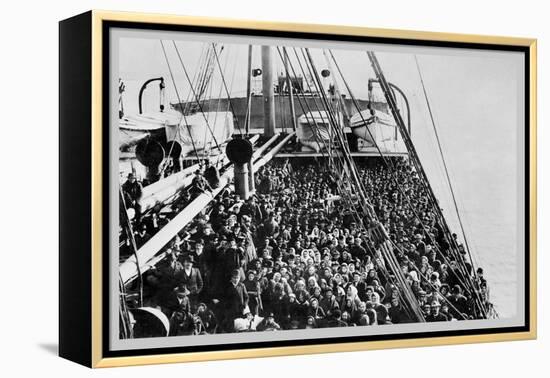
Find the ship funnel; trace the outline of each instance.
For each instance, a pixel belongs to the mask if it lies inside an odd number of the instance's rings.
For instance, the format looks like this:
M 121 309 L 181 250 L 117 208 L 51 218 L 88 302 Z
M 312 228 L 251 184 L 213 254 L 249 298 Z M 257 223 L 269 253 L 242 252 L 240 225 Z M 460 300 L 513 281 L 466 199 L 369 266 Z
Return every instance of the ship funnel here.
M 254 174 L 249 171 L 249 166 L 253 153 L 253 146 L 249 140 L 241 138 L 234 138 L 227 144 L 226 151 L 227 158 L 234 164 L 234 176 L 235 192 L 239 195 L 242 200 L 246 200 L 250 195 L 250 189 L 249 174 Z

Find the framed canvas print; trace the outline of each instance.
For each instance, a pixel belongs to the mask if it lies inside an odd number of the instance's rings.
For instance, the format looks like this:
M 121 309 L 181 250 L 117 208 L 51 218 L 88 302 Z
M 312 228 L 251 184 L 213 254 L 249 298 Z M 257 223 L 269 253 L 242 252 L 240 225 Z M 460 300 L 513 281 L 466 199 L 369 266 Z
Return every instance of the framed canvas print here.
M 320 25 L 309 25 L 93 11 L 60 22 L 60 356 L 91 367 L 98 367 L 479 342 L 536 338 L 536 41 L 531 39 L 478 36 Z

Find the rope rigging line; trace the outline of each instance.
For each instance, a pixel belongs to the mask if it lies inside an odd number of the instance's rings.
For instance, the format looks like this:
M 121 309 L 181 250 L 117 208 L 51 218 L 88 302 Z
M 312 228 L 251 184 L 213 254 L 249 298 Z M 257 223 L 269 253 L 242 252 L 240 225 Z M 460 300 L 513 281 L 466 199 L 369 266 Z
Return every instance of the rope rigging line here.
M 233 114 L 233 115 L 237 114 L 236 113 L 233 106 L 231 99 L 230 93 L 227 86 L 223 72 L 221 66 L 217 52 L 214 49 L 214 54 L 218 69 L 219 69 L 223 85 L 226 91 L 227 96 L 230 107 Z M 238 120 L 234 115 L 234 119 L 240 134 L 243 135 L 243 133 L 239 124 Z
M 351 179 L 348 170 L 344 169 L 345 164 L 343 158 L 340 154 L 336 154 L 336 159 L 331 149 L 327 149 L 328 158 L 329 162 L 340 172 L 341 177 L 334 177 L 334 169 L 329 172 L 337 184 L 338 190 L 351 211 L 354 217 L 358 223 L 364 226 L 363 220 L 354 204 L 355 200 L 352 193 L 352 188 L 348 187 L 344 188 L 343 183 L 347 179 L 348 183 Z M 322 156 L 326 157 L 325 152 L 321 144 L 317 122 L 315 119 L 304 94 L 300 98 L 300 93 L 297 93 L 297 99 L 308 124 L 314 125 L 312 130 Z M 288 62 L 294 76 L 298 77 L 285 48 L 283 46 L 283 52 L 286 54 L 284 59 L 278 47 L 277 49 L 281 60 Z M 313 98 L 315 107 L 319 113 L 322 122 L 325 122 L 325 117 L 320 111 L 321 108 L 314 96 Z M 319 93 L 321 89 L 317 87 L 316 82 L 312 83 L 316 86 L 314 92 L 308 80 L 306 82 L 310 93 Z M 295 55 L 303 76 L 305 77 L 306 73 L 303 67 L 295 49 L 294 50 Z M 305 111 L 304 107 L 302 103 L 302 98 L 306 104 L 309 113 Z M 285 67 L 285 71 L 288 73 L 288 68 Z M 312 123 L 309 117 L 312 117 Z
M 322 88 L 318 88 L 315 82 L 313 83 L 315 87 L 315 91 L 313 91 L 310 84 L 306 78 L 306 84 L 310 93 L 312 94 L 312 98 L 318 114 L 321 119 L 322 123 L 326 123 L 330 128 L 331 124 L 328 118 L 325 122 L 325 117 L 320 109 L 324 108 L 318 104 L 314 94 L 322 92 Z M 307 76 L 300 59 L 295 48 L 293 48 L 294 53 L 296 57 L 297 62 L 304 78 Z M 314 122 L 314 127 L 316 139 L 319 139 L 316 134 L 320 135 L 319 126 L 315 120 L 314 114 L 310 109 L 310 113 L 313 118 Z M 327 151 L 331 157 L 331 161 L 334 163 L 335 161 L 332 154 L 332 150 L 331 146 L 333 141 L 329 139 Z M 342 162 L 342 156 L 336 155 L 341 165 L 340 173 L 342 173 L 344 165 Z M 319 146 L 319 150 L 323 152 L 322 144 L 317 140 Z M 287 58 L 291 67 L 290 59 L 287 54 L 286 58 Z M 284 49 L 284 50 L 286 54 L 286 49 Z M 309 66 L 308 69 L 309 72 Z
M 208 130 L 209 129 L 205 128 L 204 133 L 204 138 L 203 142 L 204 148 L 204 156 L 206 157 L 210 156 L 211 151 L 212 147 L 212 143 L 208 143 L 208 145 L 207 146 Z M 206 90 L 205 91 L 207 98 L 211 99 L 214 85 L 210 79 Z M 213 122 L 214 126 L 213 127 L 213 131 L 215 134 L 218 115 L 218 109 L 216 109 L 216 111 Z M 210 107 L 209 105 L 209 109 L 210 111 Z
M 119 310 L 119 314 L 121 322 L 123 326 L 121 330 L 123 340 L 124 339 L 133 339 L 133 328 L 131 322 L 130 316 L 126 301 L 127 294 L 126 293 L 126 289 L 122 281 L 122 277 L 119 271 L 119 304 L 120 302 Z
M 205 129 L 204 138 L 204 155 L 209 156 L 211 152 L 212 147 L 212 143 L 207 144 L 208 129 Z M 221 99 L 221 86 L 220 91 L 218 95 L 218 102 L 217 100 L 216 110 L 213 122 L 213 131 L 215 134 L 218 117 L 219 110 L 219 106 Z M 212 97 L 212 93 L 214 88 L 213 82 L 210 77 L 208 80 L 208 84 L 206 89 L 204 93 L 208 92 L 208 97 L 211 101 Z M 227 64 L 229 60 L 229 52 L 228 57 L 224 65 L 224 71 L 225 71 Z M 217 158 L 216 167 L 218 163 L 221 155 L 220 153 Z
M 403 191 L 397 179 L 394 175 L 396 172 L 392 160 L 387 160 L 376 143 L 374 138 L 375 145 L 385 165 L 393 172 L 391 175 L 396 184 L 398 189 L 406 200 L 409 207 L 422 227 L 428 237 L 438 251 L 440 256 L 443 258 L 450 267 L 464 287 L 468 287 L 468 283 L 467 274 L 460 269 L 458 269 L 458 273 L 448 262 L 448 260 L 443 252 L 439 248 L 438 244 L 432 238 L 427 227 L 410 202 L 410 201 Z M 358 112 L 364 123 L 366 123 L 366 121 L 362 115 L 361 111 L 351 90 L 340 69 L 340 68 L 331 51 L 330 52 L 331 56 L 346 87 Z M 372 133 L 367 129 L 368 131 L 372 138 L 373 138 Z M 457 257 L 457 262 L 461 261 Z
M 179 103 L 181 103 L 181 98 L 178 89 L 169 60 L 166 51 L 164 44 L 162 40 L 160 40 L 161 47 L 166 61 L 169 72 L 176 94 Z M 184 112 L 182 112 L 182 116 L 180 118 L 180 124 L 182 119 L 183 119 L 188 131 L 191 141 L 195 156 L 199 161 L 199 157 L 194 140 L 191 133 L 190 127 L 187 121 L 187 118 Z M 179 131 L 179 123 L 178 125 L 178 133 Z M 172 148 L 174 144 L 172 142 Z M 180 137 L 181 139 L 181 134 Z
M 119 200 L 121 205 L 119 208 L 119 215 L 122 220 L 123 227 L 126 233 L 132 249 L 132 252 L 136 259 L 137 270 L 139 277 L 138 283 L 139 287 L 139 296 L 138 301 L 139 307 L 143 307 L 143 292 L 144 284 L 140 265 L 139 261 L 138 250 L 137 245 L 135 240 L 133 228 L 129 217 L 125 199 L 122 186 L 119 186 Z
M 208 49 L 209 56 L 205 66 L 204 73 L 200 82 L 199 83 L 198 92 L 198 96 L 199 102 L 205 93 L 208 86 L 210 84 L 214 69 L 212 62 L 212 55 L 211 51 L 216 50 L 217 46 L 216 44 L 212 44 L 212 50 Z
M 461 229 L 467 252 L 470 258 L 471 263 L 474 264 L 465 230 L 459 209 L 454 190 L 447 165 L 439 135 L 436 125 L 434 117 L 429 99 L 421 71 L 418 59 L 416 55 L 414 55 L 416 66 L 418 72 L 422 87 L 424 96 L 431 121 L 433 129 L 437 142 L 437 144 L 447 181 L 451 194 L 454 206 Z
M 396 169 L 392 161 L 386 158 L 380 149 L 371 131 L 367 128 L 368 133 L 373 141 L 376 148 L 386 167 L 390 170 L 391 174 L 390 174 L 399 191 L 406 200 L 409 208 L 413 213 L 431 242 L 438 251 L 440 256 L 446 259 L 446 257 L 443 252 L 439 249 L 438 243 L 432 238 L 429 232 L 429 228 L 425 224 L 410 201 L 408 197 L 404 192 L 398 180 L 394 175 L 396 173 Z M 333 61 L 335 64 L 339 74 L 350 96 L 355 107 L 363 122 L 366 124 L 366 121 L 363 116 L 360 108 L 353 93 L 342 72 L 331 50 L 329 50 Z M 465 280 L 465 273 L 459 270 L 461 283 L 466 287 L 469 286 L 462 280 Z M 454 273 L 455 269 L 451 267 L 451 268 Z
M 395 255 L 388 244 L 389 237 L 378 220 L 373 208 L 365 194 L 365 189 L 361 181 L 346 140 L 341 128 L 334 117 L 334 110 L 331 106 L 323 90 L 320 93 L 331 123 L 336 126 L 335 129 L 337 138 L 342 149 L 345 166 L 350 172 L 350 181 L 356 189 L 356 193 L 361 199 L 364 214 L 370 222 L 377 225 L 379 236 L 379 247 L 381 252 L 393 271 L 395 276 L 401 287 L 402 294 L 406 299 L 403 303 L 416 317 L 418 321 L 424 322 L 425 320 L 418 307 L 418 303 L 414 295 L 406 283 L 403 273 L 399 268 L 399 264 Z M 309 59 L 309 65 L 310 72 L 318 87 L 322 89 L 322 83 L 312 57 L 308 48 L 302 51 L 306 64 Z
M 407 147 L 414 165 L 421 178 L 421 182 L 425 187 L 431 201 L 437 212 L 442 225 L 451 245 L 455 248 L 456 252 L 457 262 L 461 262 L 464 266 L 462 267 L 465 271 L 466 280 L 475 299 L 483 314 L 486 314 L 485 307 L 476 288 L 471 276 L 466 268 L 465 262 L 461 257 L 457 242 L 452 236 L 450 229 L 439 205 L 429 181 L 420 161 L 418 154 L 414 145 L 405 127 L 401 115 L 397 109 L 393 96 L 375 54 L 371 51 L 366 51 L 376 75 L 381 86 L 393 116 L 397 123 L 401 132 L 402 137 Z
M 303 114 L 308 124 L 318 126 L 313 113 L 306 99 L 304 94 L 302 92 L 302 98 L 308 111 L 304 107 L 300 98 L 300 94 L 298 92 L 297 95 L 298 101 Z M 318 129 L 314 127 L 314 136 L 321 152 L 324 158 L 324 152 L 322 151 L 320 137 L 318 134 Z M 297 76 L 293 66 L 289 63 L 290 68 L 295 77 Z M 284 59 L 278 46 L 277 50 L 281 59 Z M 288 57 L 285 46 L 283 48 L 284 54 Z M 288 72 L 287 68 L 284 69 Z M 311 121 L 309 120 L 311 116 Z
M 238 50 L 234 50 L 235 52 L 232 76 L 231 79 L 229 86 L 229 91 L 232 91 L 236 72 L 238 56 Z M 224 64 L 224 72 L 225 72 L 227 65 L 229 61 L 229 54 L 228 52 L 226 61 Z M 226 107 L 226 113 L 229 112 L 230 107 L 230 103 L 228 100 L 228 103 Z M 218 155 L 216 163 L 216 167 L 221 159 L 221 155 Z M 216 112 L 215 118 L 214 129 L 216 126 L 216 122 L 218 115 Z M 227 127 L 226 123 L 224 120 L 224 129 Z M 221 92 L 222 86 L 220 86 L 220 94 Z
M 219 90 L 217 95 L 216 112 L 219 112 L 222 99 L 223 83 L 220 82 Z M 221 155 L 218 155 L 215 166 L 216 165 L 217 167 L 222 159 Z M 226 59 L 223 69 L 225 73 L 227 66 L 229 59 Z M 225 108 L 225 112 L 229 112 L 229 102 Z M 217 113 L 215 117 L 215 123 L 217 120 Z M 224 127 L 228 127 L 227 126 L 224 122 Z M 213 89 L 213 84 L 212 87 Z
M 205 66 L 206 54 L 208 49 L 203 45 L 196 67 L 192 80 L 194 84 L 193 88 L 194 87 L 198 86 L 199 81 L 204 71 L 200 68 Z M 191 110 L 193 104 L 190 100 L 192 95 L 192 90 L 191 86 L 187 92 L 186 100 L 184 104 L 181 104 L 180 109 L 188 114 L 192 113 L 192 108 Z
M 319 150 L 322 156 L 328 158 L 329 162 L 332 162 L 333 166 L 337 165 L 333 155 L 329 149 L 328 153 L 328 157 L 325 153 L 322 147 L 322 143 L 318 128 L 317 122 L 304 94 L 296 92 L 296 95 L 299 105 L 306 120 L 310 126 L 315 125 L 312 128 L 315 139 L 319 147 Z M 286 60 L 294 76 L 297 77 L 294 67 L 291 63 L 285 47 L 282 48 L 285 55 L 284 58 L 278 46 L 277 47 L 278 54 L 283 62 Z M 348 192 L 341 188 L 342 182 L 336 177 L 334 177 L 334 171 L 329 172 L 337 184 L 341 193 L 344 193 L 344 197 L 349 203 L 351 200 Z M 285 71 L 288 76 L 289 74 L 288 67 L 285 64 Z M 354 215 L 362 225 L 362 220 L 355 214 Z M 308 109 L 307 112 L 302 102 L 302 99 Z M 319 112 L 319 108 L 314 98 L 315 104 Z M 305 74 L 302 67 L 302 73 L 305 77 Z M 339 166 L 340 170 L 343 171 L 343 167 Z M 354 207 L 349 207 L 356 212 Z M 310 91 L 311 93 L 311 88 L 307 82 Z M 322 122 L 324 121 L 321 113 Z
M 178 57 L 180 63 L 184 72 L 184 74 L 189 84 L 195 98 L 195 100 L 204 119 L 207 127 L 220 153 L 224 153 L 223 152 L 217 141 L 217 140 L 211 128 L 209 123 L 208 118 L 203 110 L 200 100 L 197 95 L 190 78 L 178 48 L 174 40 L 172 40 L 173 45 Z
M 337 120 L 334 116 L 334 111 L 331 106 L 322 87 L 322 82 L 314 63 L 313 59 L 308 49 L 304 49 L 302 52 L 305 60 L 307 53 L 307 57 L 311 66 L 310 72 L 317 83 L 317 87 L 321 88 L 320 94 L 330 117 L 331 124 L 336 133 L 337 139 L 342 150 L 345 163 L 345 166 L 349 169 L 353 185 L 356 187 L 357 193 L 361 199 L 361 205 L 366 216 L 371 218 L 375 218 L 374 210 L 365 195 L 365 189 L 363 184 L 360 179 L 357 168 L 351 155 L 350 149 L 342 129 L 338 124 Z

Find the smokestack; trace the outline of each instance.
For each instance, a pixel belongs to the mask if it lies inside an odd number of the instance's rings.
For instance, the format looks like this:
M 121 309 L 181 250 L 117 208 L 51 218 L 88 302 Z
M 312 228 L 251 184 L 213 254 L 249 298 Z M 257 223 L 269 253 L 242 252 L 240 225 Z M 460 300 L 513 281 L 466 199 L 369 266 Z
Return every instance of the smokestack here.
M 240 164 L 234 163 L 234 177 L 235 193 L 239 195 L 242 200 L 246 200 L 250 196 L 249 183 L 250 178 L 249 175 L 249 166 L 250 162 L 244 164 Z
M 228 142 L 226 149 L 226 154 L 228 158 L 234 165 L 234 178 L 235 192 L 239 195 L 241 199 L 246 200 L 250 195 L 249 178 L 249 167 L 253 153 L 253 147 L 249 140 L 239 138 L 235 138 Z

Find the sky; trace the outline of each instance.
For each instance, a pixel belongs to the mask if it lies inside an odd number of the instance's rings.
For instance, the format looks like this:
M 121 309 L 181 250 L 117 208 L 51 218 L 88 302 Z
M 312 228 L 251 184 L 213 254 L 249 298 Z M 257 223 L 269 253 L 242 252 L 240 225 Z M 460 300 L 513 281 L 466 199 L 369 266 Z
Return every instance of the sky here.
M 157 38 L 120 38 L 118 61 L 119 76 L 126 82 L 125 109 L 127 113 L 137 112 L 137 94 L 142 83 L 149 78 L 163 76 L 167 82 L 166 99 L 170 102 L 178 102 L 168 68 L 169 62 L 181 99 L 189 95 L 189 87 L 173 44 L 173 38 L 190 76 L 196 72 L 201 52 L 207 44 L 214 42 L 223 43 L 224 49 L 220 56 L 220 63 L 224 70 L 225 79 L 233 97 L 244 96 L 246 92 L 247 59 L 248 43 L 254 44 L 252 68 L 261 68 L 260 44 L 309 46 L 318 71 L 329 67 L 321 49 L 330 47 L 355 96 L 367 99 L 367 79 L 375 77 L 366 53 L 367 48 L 375 51 L 387 80 L 399 86 L 406 94 L 411 105 L 412 139 L 452 229 L 458 231 L 457 217 L 453 210 L 449 188 L 445 181 L 442 164 L 415 60 L 417 58 L 440 138 L 470 245 L 479 263 L 484 266 L 488 276 L 493 278 L 495 295 L 501 304 L 501 313 L 513 315 L 516 309 L 517 268 L 517 185 L 519 172 L 517 168 L 518 140 L 522 110 L 521 84 L 522 60 L 517 53 L 408 47 L 355 44 L 329 44 L 321 42 L 280 40 L 261 40 L 243 37 L 230 40 L 225 36 L 195 36 L 184 33 L 172 36 L 161 35 Z M 156 108 L 159 102 L 157 89 L 149 89 L 145 96 L 145 108 Z M 212 96 L 217 97 L 222 85 L 217 69 L 213 79 Z M 283 66 L 278 54 L 274 51 L 275 72 L 283 72 Z M 342 92 L 347 93 L 336 72 L 331 72 L 332 80 L 336 79 Z M 163 53 L 159 38 L 163 39 L 167 57 Z M 296 61 L 290 49 L 291 62 L 297 68 Z

